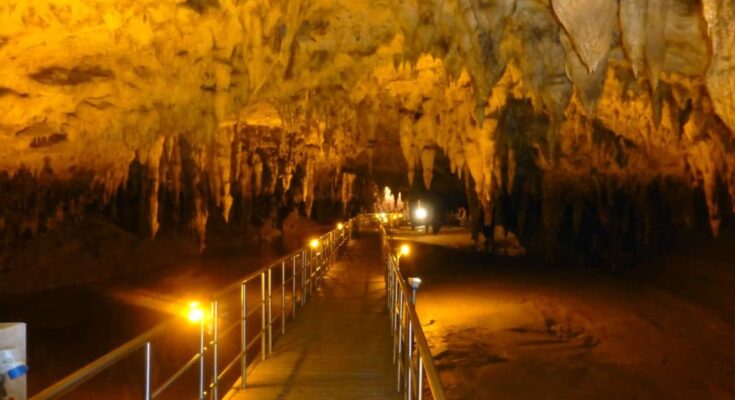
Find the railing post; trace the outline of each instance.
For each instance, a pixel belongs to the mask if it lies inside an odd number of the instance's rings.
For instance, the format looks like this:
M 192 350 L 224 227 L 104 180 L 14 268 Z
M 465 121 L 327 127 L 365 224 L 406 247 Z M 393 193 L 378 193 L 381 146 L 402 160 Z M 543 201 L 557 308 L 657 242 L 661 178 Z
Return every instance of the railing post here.
M 200 322 L 200 328 L 199 359 L 199 385 L 198 400 L 204 400 L 204 396 L 205 390 L 204 391 L 205 371 L 205 327 L 204 329 L 205 322 L 205 318 L 202 318 Z
M 285 260 L 283 260 L 281 267 L 281 283 L 282 281 L 281 290 L 281 335 L 285 334 L 286 309 L 285 300 Z
M 407 362 L 406 375 L 406 380 L 407 396 L 408 400 L 412 400 L 412 370 L 413 362 L 412 364 L 413 340 L 413 331 L 412 322 L 409 318 L 408 323 L 408 329 L 406 353 Z
M 399 301 L 398 324 L 398 337 L 397 362 L 397 391 L 400 392 L 401 386 L 401 376 L 403 348 L 403 315 L 404 317 L 403 308 L 403 299 L 404 295 L 403 292 L 399 292 Z
M 314 258 L 314 249 L 310 249 L 309 268 L 309 279 L 308 277 L 309 285 L 309 297 L 311 297 L 313 285 L 313 278 Z
M 301 302 L 302 308 L 305 304 L 306 290 L 306 249 L 303 249 L 301 256 Z
M 296 318 L 297 301 L 296 296 L 296 283 L 297 279 L 296 266 L 296 261 L 297 255 L 294 255 L 292 261 L 292 319 Z
M 213 363 L 212 390 L 212 400 L 219 400 L 218 393 L 219 376 L 218 367 L 219 334 L 218 333 L 218 301 L 216 300 L 212 302 L 212 313 L 213 335 Z
M 145 343 L 145 377 L 144 400 L 151 400 L 151 350 L 152 352 L 151 345 L 151 341 Z
M 241 359 L 241 389 L 245 389 L 246 387 L 247 356 L 247 312 L 248 314 L 247 305 L 247 297 L 246 282 L 241 283 L 241 352 L 242 350 Z
M 397 331 L 398 327 L 399 320 L 399 315 L 398 310 L 401 293 L 399 290 L 399 285 L 398 281 L 399 277 L 397 276 L 398 272 L 395 269 L 392 271 L 393 275 L 394 288 L 393 305 L 394 309 L 393 314 L 394 317 L 393 326 L 394 331 Z
M 268 321 L 268 355 L 272 355 L 272 337 L 273 339 L 272 332 L 272 268 L 268 268 L 268 302 L 267 306 L 268 316 L 267 315 Z
M 417 361 L 418 366 L 417 371 L 418 369 L 417 380 L 417 396 L 418 400 L 422 400 L 423 396 L 423 360 L 420 354 L 418 354 L 418 363 Z
M 266 275 L 264 271 L 261 274 L 261 359 L 265 361 L 267 352 L 266 339 L 267 332 L 266 325 Z

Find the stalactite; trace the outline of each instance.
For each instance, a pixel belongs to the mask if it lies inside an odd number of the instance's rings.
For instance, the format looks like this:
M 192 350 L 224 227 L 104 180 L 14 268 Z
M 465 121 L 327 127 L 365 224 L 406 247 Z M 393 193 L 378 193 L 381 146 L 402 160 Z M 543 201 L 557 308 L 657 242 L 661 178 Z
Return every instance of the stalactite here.
M 653 91 L 657 90 L 661 72 L 663 68 L 666 54 L 665 32 L 666 24 L 666 20 L 669 4 L 669 0 L 647 0 L 646 25 L 646 43 L 645 47 L 646 61 L 649 81 Z
M 264 164 L 261 157 L 259 153 L 253 153 L 251 162 L 252 168 L 252 178 L 253 182 L 254 192 L 256 196 L 260 196 L 263 192 L 263 184 Z
M 216 204 L 222 211 L 222 215 L 225 221 L 229 221 L 230 215 L 230 210 L 232 206 L 233 200 L 231 192 L 231 184 L 232 178 L 231 174 L 232 168 L 232 144 L 235 139 L 235 127 L 231 125 L 220 127 L 214 138 L 211 172 L 212 182 L 211 182 Z
M 342 176 L 341 192 L 340 199 L 342 203 L 343 209 L 342 211 L 343 215 L 347 217 L 350 216 L 350 202 L 355 195 L 355 182 L 357 178 L 356 174 L 348 172 L 344 172 L 340 175 Z
M 159 230 L 159 205 L 160 169 L 164 147 L 164 138 L 160 138 L 158 142 L 149 152 L 146 163 L 148 174 L 149 187 L 148 191 L 149 235 L 153 239 Z
M 423 173 L 423 181 L 424 185 L 427 189 L 431 189 L 432 179 L 433 179 L 434 161 L 435 157 L 436 149 L 429 147 L 424 147 L 421 153 L 421 165 Z
M 609 52 L 618 13 L 616 0 L 554 0 L 551 3 L 555 13 L 570 36 L 576 50 L 590 74 L 594 73 L 599 69 L 605 69 L 606 65 L 605 61 Z M 597 18 L 589 18 L 590 14 Z
M 633 73 L 636 78 L 644 71 L 645 65 L 646 18 L 647 10 L 647 0 L 620 0 L 619 15 L 623 44 L 631 63 Z

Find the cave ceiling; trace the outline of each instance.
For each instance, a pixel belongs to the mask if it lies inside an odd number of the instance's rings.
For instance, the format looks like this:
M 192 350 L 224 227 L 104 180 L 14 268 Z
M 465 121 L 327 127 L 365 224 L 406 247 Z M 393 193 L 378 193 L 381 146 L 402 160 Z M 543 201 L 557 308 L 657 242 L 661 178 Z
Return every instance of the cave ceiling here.
M 728 0 L 452 0 L 441 1 L 337 0 L 26 0 L 0 4 L 0 169 L 10 174 L 22 169 L 66 179 L 86 170 L 101 187 L 113 190 L 127 180 L 132 160 L 169 170 L 180 137 L 184 135 L 198 167 L 209 172 L 216 203 L 228 214 L 234 185 L 268 191 L 269 182 L 237 180 L 242 173 L 254 178 L 267 164 L 262 148 L 287 160 L 269 167 L 289 180 L 295 164 L 306 163 L 307 179 L 314 182 L 324 166 L 344 167 L 374 153 L 382 141 L 393 140 L 396 158 L 373 168 L 394 169 L 431 187 L 435 152 L 445 152 L 456 175 L 471 177 L 478 197 L 486 208 L 527 161 L 544 173 L 544 184 L 561 188 L 579 181 L 590 187 L 604 184 L 635 187 L 657 179 L 676 180 L 705 191 L 713 232 L 718 223 L 717 185 L 722 182 L 735 198 L 735 152 L 732 133 L 735 128 L 735 4 Z

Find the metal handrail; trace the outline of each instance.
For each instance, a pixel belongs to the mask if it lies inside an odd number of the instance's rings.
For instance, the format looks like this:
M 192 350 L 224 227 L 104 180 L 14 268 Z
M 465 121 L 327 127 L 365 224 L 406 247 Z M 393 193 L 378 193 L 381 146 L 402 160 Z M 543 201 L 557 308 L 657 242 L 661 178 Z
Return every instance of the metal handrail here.
M 36 400 L 56 398 L 65 394 L 92 378 L 131 354 L 139 350 L 158 337 L 171 325 L 174 319 L 171 319 L 156 326 L 85 366 L 35 395 L 31 400 Z
M 199 362 L 199 388 L 198 399 L 203 400 L 205 395 L 205 385 L 204 356 L 207 351 L 212 351 L 212 381 L 206 386 L 212 390 L 212 399 L 218 400 L 219 379 L 239 360 L 241 361 L 241 387 L 245 387 L 247 368 L 247 350 L 260 339 L 262 359 L 272 353 L 272 343 L 273 339 L 272 324 L 275 319 L 272 316 L 272 269 L 281 267 L 281 334 L 285 334 L 286 313 L 285 298 L 286 283 L 292 283 L 292 299 L 291 317 L 295 319 L 297 304 L 297 259 L 301 257 L 301 306 L 310 297 L 313 285 L 324 274 L 331 263 L 335 262 L 340 249 L 350 241 L 353 218 L 340 229 L 334 229 L 319 237 L 321 248 L 315 251 L 307 246 L 280 258 L 217 291 L 211 298 L 212 316 L 212 339 L 205 342 L 204 319 L 200 324 L 199 351 L 162 384 L 153 391 L 151 385 L 151 342 L 162 336 L 173 325 L 177 318 L 172 318 L 139 335 L 33 396 L 30 400 L 43 400 L 57 398 L 70 392 L 140 349 L 145 348 L 146 359 L 145 370 L 145 399 L 150 400 L 157 397 L 177 380 L 187 370 Z M 242 327 L 241 343 L 242 349 L 221 373 L 218 370 L 218 351 L 219 343 L 223 336 L 231 331 L 229 327 L 222 334 L 218 334 L 218 304 L 224 295 L 236 289 L 241 289 L 241 310 L 240 323 Z M 246 289 L 249 282 L 261 280 L 261 305 L 250 310 L 247 309 Z M 261 309 L 261 329 L 249 343 L 247 340 L 247 317 Z M 285 277 L 287 261 L 291 261 L 291 276 L 287 281 Z M 309 271 L 308 282 L 305 274 L 307 266 Z M 308 292 L 305 286 L 307 281 L 309 285 Z M 212 345 L 210 350 L 204 345 Z M 266 294 L 266 275 L 268 289 Z
M 392 252 L 389 240 L 383 222 L 380 226 L 382 256 L 386 265 L 386 305 L 390 312 L 391 326 L 391 332 L 394 338 L 394 364 L 397 364 L 397 392 L 405 391 L 408 400 L 412 399 L 415 393 L 418 400 L 423 399 L 423 383 L 425 374 L 433 400 L 446 400 L 443 386 L 435 367 L 429 346 L 416 311 L 411 287 L 406 281 L 399 268 L 399 258 Z

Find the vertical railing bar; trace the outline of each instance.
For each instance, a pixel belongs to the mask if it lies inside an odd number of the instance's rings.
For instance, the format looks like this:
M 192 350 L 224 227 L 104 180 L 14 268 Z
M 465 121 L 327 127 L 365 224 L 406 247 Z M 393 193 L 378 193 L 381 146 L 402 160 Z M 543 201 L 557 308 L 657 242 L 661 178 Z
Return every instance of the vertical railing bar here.
M 407 365 L 406 376 L 407 396 L 408 400 L 412 400 L 412 360 L 413 342 L 412 333 L 413 335 L 412 326 L 412 322 L 410 318 L 406 318 L 408 319 L 407 345 L 406 349 Z
M 247 359 L 247 293 L 246 282 L 243 282 L 241 286 L 241 349 L 242 353 L 241 360 L 241 389 L 246 389 Z
M 213 359 L 212 363 L 213 367 L 212 388 L 212 400 L 219 400 L 218 393 L 219 376 L 218 365 L 219 354 L 218 353 L 219 349 L 218 318 L 218 302 L 216 299 L 212 304 L 213 348 Z
M 261 274 L 261 359 L 265 361 L 267 353 L 266 336 L 267 332 L 266 325 L 266 275 L 264 271 Z
M 309 276 L 308 280 L 309 284 L 309 298 L 312 295 L 313 283 L 314 278 L 313 277 L 314 261 L 315 263 L 314 256 L 314 249 L 311 249 L 310 252 L 311 254 L 309 262 Z
M 144 400 L 151 400 L 151 360 L 152 346 L 149 340 L 145 345 L 145 379 Z
M 402 291 L 399 294 L 398 335 L 397 338 L 398 339 L 397 360 L 397 391 L 400 392 L 401 384 L 401 376 L 402 362 L 403 336 L 403 299 L 404 295 Z
M 285 333 L 286 310 L 285 299 L 285 260 L 283 260 L 281 264 L 281 284 L 282 282 L 281 289 L 281 334 L 284 335 Z
M 200 334 L 199 355 L 200 353 L 199 362 L 199 391 L 198 395 L 199 400 L 204 400 L 204 384 L 205 376 L 204 372 L 205 368 L 205 331 L 204 327 L 205 323 L 205 318 L 202 318 L 200 322 Z
M 296 318 L 297 301 L 296 296 L 296 283 L 297 279 L 296 266 L 296 261 L 297 255 L 294 255 L 292 259 L 292 319 Z
M 301 256 L 301 302 L 302 308 L 305 304 L 306 290 L 306 249 L 303 249 Z
M 268 322 L 268 355 L 272 355 L 272 341 L 273 337 L 272 330 L 272 268 L 268 268 L 268 302 L 267 306 L 268 316 L 267 314 Z

